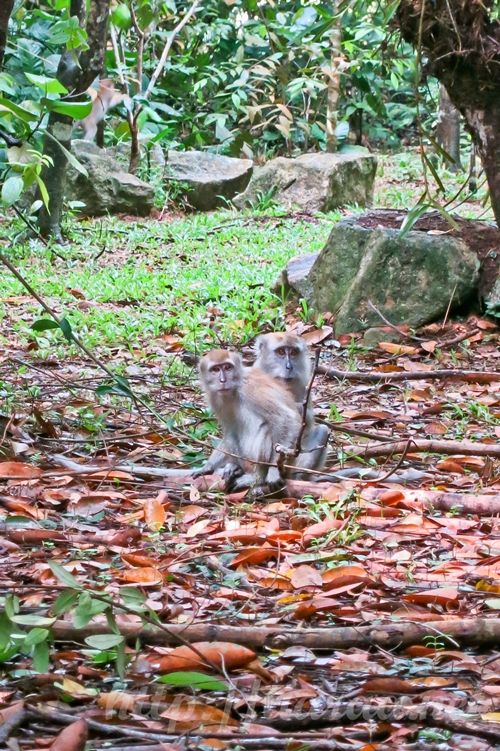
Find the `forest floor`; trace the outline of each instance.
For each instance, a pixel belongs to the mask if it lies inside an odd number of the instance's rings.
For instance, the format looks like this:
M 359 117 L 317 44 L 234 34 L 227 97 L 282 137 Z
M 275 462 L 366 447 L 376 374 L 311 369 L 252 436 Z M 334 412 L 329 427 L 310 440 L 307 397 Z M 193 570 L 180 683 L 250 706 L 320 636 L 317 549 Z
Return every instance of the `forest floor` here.
M 0 231 L 16 268 L 91 351 L 94 361 L 44 322 L 49 316 L 18 281 L 5 270 L 1 302 L 0 410 L 1 626 L 0 747 L 9 738 L 22 749 L 80 750 L 88 733 L 88 749 L 151 751 L 204 748 L 356 750 L 497 748 L 500 735 L 500 339 L 495 321 L 476 315 L 436 323 L 416 333 L 405 329 L 400 343 L 389 341 L 367 350 L 359 336 L 334 339 L 327 319 L 311 319 L 304 306 L 285 305 L 269 288 L 289 256 L 320 249 L 340 212 L 326 216 L 289 215 L 272 208 L 264 212 L 182 216 L 165 221 L 107 219 L 67 224 L 72 243 L 56 255 L 39 244 L 15 245 L 12 226 L 2 225 Z M 290 484 L 282 495 L 250 504 L 243 493 L 225 495 L 216 477 L 190 481 L 172 471 L 201 463 L 216 429 L 202 402 L 196 382 L 195 354 L 211 345 L 238 344 L 249 361 L 254 335 L 286 324 L 322 348 L 321 363 L 347 373 L 346 378 L 318 374 L 314 385 L 316 413 L 333 428 L 328 468 L 363 467 L 378 472 L 382 479 Z M 377 202 L 397 208 L 415 201 L 421 183 L 394 159 L 382 167 Z M 480 201 L 462 207 L 469 217 L 481 214 Z

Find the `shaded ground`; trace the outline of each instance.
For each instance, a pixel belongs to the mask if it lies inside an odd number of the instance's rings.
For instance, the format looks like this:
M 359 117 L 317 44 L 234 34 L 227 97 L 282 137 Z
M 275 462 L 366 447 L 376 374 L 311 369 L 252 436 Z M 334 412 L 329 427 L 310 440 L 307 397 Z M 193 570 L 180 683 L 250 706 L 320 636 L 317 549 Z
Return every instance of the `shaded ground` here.
M 1 575 L 3 594 L 16 594 L 22 616 L 31 615 L 30 625 L 21 619 L 14 630 L 27 632 L 50 613 L 56 596 L 73 585 L 74 600 L 56 611 L 69 627 L 76 616 L 80 628 L 60 631 L 42 675 L 27 680 L 14 677 L 30 667 L 31 659 L 15 654 L 5 662 L 4 707 L 26 696 L 29 707 L 18 736 L 21 749 L 42 748 L 64 723 L 85 717 L 93 728 L 91 748 L 102 748 L 106 737 L 112 748 L 129 748 L 126 740 L 133 729 L 141 743 L 173 742 L 191 729 L 195 736 L 232 732 L 235 740 L 216 740 L 219 748 L 285 748 L 290 737 L 313 748 L 399 749 L 410 748 L 491 748 L 500 697 L 500 653 L 479 631 L 482 618 L 498 628 L 500 556 L 498 515 L 500 488 L 498 460 L 484 456 L 407 454 L 403 466 L 425 470 L 427 477 L 409 488 L 392 483 L 332 483 L 319 499 L 297 495 L 249 505 L 241 495 L 227 496 L 199 482 L 153 477 L 148 469 L 181 466 L 207 445 L 198 442 L 204 415 L 195 385 L 161 385 L 161 370 L 136 361 L 131 379 L 139 394 L 149 395 L 168 424 L 162 427 L 155 417 L 109 395 L 94 399 L 101 376 L 69 361 L 31 364 L 15 376 L 25 395 L 14 414 L 5 415 L 3 431 L 7 463 L 1 464 L 3 525 Z M 496 447 L 500 436 L 500 399 L 498 383 L 483 384 L 441 380 L 387 385 L 332 382 L 320 377 L 317 384 L 318 411 L 336 427 L 330 464 L 336 466 L 346 444 L 367 442 L 342 430 L 372 434 L 375 440 L 392 437 L 468 439 Z M 325 342 L 324 361 L 346 369 L 388 370 L 445 367 L 498 371 L 498 333 L 489 321 L 471 320 L 428 331 L 413 353 L 363 352 L 355 341 Z M 107 595 L 112 599 L 114 616 L 123 625 L 138 623 L 134 611 L 168 626 L 200 624 L 201 642 L 215 638 L 208 625 L 232 625 L 232 651 L 218 670 L 194 656 L 168 684 L 156 684 L 167 649 L 148 637 L 129 642 L 124 668 L 115 647 L 96 641 L 85 625 Z M 260 665 L 233 670 L 231 659 L 242 660 L 237 643 L 248 646 L 263 626 L 295 634 L 295 645 L 258 649 Z M 377 646 L 376 628 L 432 622 L 426 638 L 407 642 L 404 649 Z M 317 626 L 353 626 L 356 646 L 324 650 L 320 637 L 299 637 Z M 466 733 L 426 716 L 429 705 L 474 713 L 478 726 Z M 59 454 L 83 464 L 100 464 L 103 470 L 84 475 L 61 468 Z M 433 500 L 449 492 L 458 494 L 451 512 L 432 511 Z M 347 701 L 337 720 L 318 720 L 325 706 Z M 399 721 L 392 715 L 394 705 L 423 710 Z M 187 669 L 212 676 L 203 690 Z M 473 621 L 467 637 L 456 634 L 456 625 Z M 113 629 L 101 616 L 94 619 L 111 638 Z M 54 563 L 73 576 L 73 581 L 58 578 Z M 398 458 L 383 457 L 384 473 Z M 303 325 L 313 339 L 325 334 Z M 285 727 L 304 713 L 303 725 Z M 164 632 L 164 644 L 175 645 L 176 639 Z M 186 743 L 194 749 L 202 742 L 194 737 Z M 129 470 L 112 468 L 133 461 Z M 460 512 L 460 500 L 469 505 L 466 513 Z

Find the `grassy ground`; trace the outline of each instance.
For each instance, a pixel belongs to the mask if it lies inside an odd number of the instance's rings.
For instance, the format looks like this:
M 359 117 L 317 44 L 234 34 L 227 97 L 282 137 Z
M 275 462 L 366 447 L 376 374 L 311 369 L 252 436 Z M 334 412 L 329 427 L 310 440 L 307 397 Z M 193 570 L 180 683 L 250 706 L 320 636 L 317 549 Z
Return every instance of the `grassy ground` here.
M 346 211 L 315 217 L 287 216 L 275 208 L 246 215 L 232 211 L 171 217 L 163 221 L 123 221 L 116 218 L 79 222 L 69 220 L 66 228 L 72 244 L 60 250 L 57 256 L 37 242 L 13 245 L 11 257 L 25 277 L 58 313 L 67 317 L 81 338 L 102 356 L 118 359 L 139 348 L 144 357 L 175 350 L 180 346 L 192 351 L 199 351 L 218 343 L 242 344 L 267 327 L 278 329 L 283 326 L 284 306 L 280 296 L 269 290 L 278 274 L 292 255 L 320 251 L 333 225 Z M 7 271 L 3 276 L 0 310 L 1 333 L 0 343 L 5 349 L 35 347 L 40 358 L 59 356 L 68 351 L 59 332 L 49 331 L 35 333 L 31 327 L 42 311 L 14 277 Z M 380 157 L 374 205 L 405 209 L 415 204 L 422 191 L 421 163 L 413 153 Z M 13 235 L 21 234 L 22 226 L 5 221 L 0 226 L 0 238 L 11 247 Z M 479 200 L 460 207 L 463 216 L 478 216 L 483 210 Z M 447 183 L 450 195 L 456 192 L 461 179 L 449 175 Z M 307 316 L 307 311 L 299 308 L 298 315 Z

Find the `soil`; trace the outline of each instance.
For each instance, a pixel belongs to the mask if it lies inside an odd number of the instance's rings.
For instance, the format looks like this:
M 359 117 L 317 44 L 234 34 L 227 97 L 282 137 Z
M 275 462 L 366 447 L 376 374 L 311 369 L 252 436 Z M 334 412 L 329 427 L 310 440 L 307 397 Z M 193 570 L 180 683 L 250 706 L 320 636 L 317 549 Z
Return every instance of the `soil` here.
M 412 227 L 412 231 L 432 232 L 438 231 L 461 240 L 466 243 L 477 256 L 481 264 L 479 283 L 478 287 L 481 301 L 492 288 L 500 273 L 500 230 L 493 225 L 485 222 L 464 219 L 454 215 L 453 219 L 457 225 L 457 230 L 438 212 L 429 212 L 421 217 Z M 398 210 L 381 209 L 372 211 L 357 217 L 356 221 L 361 227 L 372 228 L 380 227 L 394 229 L 399 229 L 406 217 L 406 212 Z

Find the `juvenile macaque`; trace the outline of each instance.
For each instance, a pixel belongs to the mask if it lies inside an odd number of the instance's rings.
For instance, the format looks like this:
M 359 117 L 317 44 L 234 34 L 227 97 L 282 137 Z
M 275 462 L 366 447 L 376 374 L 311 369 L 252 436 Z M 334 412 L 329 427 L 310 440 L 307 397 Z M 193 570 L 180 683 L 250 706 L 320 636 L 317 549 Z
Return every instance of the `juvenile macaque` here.
M 307 346 L 303 339 L 296 334 L 279 332 L 266 334 L 259 336 L 256 343 L 257 355 L 255 366 L 283 384 L 294 398 L 300 414 L 302 414 L 304 400 L 311 375 L 311 363 Z M 316 424 L 312 406 L 309 400 L 306 415 L 306 427 L 303 434 L 301 444 L 301 452 L 294 462 L 299 468 L 319 470 L 324 466 L 327 457 L 329 429 L 326 425 Z M 308 475 L 304 472 L 304 477 L 308 480 Z
M 277 446 L 290 451 L 294 448 L 301 425 L 301 417 L 291 394 L 278 382 L 256 368 L 244 369 L 240 355 L 223 350 L 212 350 L 201 359 L 199 369 L 201 384 L 207 400 L 217 419 L 223 435 L 222 440 L 203 467 L 193 473 L 194 477 L 218 471 L 226 481 L 228 487 L 239 488 L 252 483 L 256 492 L 266 485 L 273 490 L 284 483 L 277 463 L 278 455 Z M 250 483 L 248 471 L 238 482 L 238 477 L 250 465 Z
M 129 96 L 116 89 L 111 79 L 103 79 L 99 81 L 98 88 L 90 87 L 88 92 L 92 100 L 92 110 L 85 118 L 76 124 L 83 128 L 83 140 L 92 141 L 95 139 L 99 123 L 104 119 L 109 110 L 124 102 L 130 102 Z

